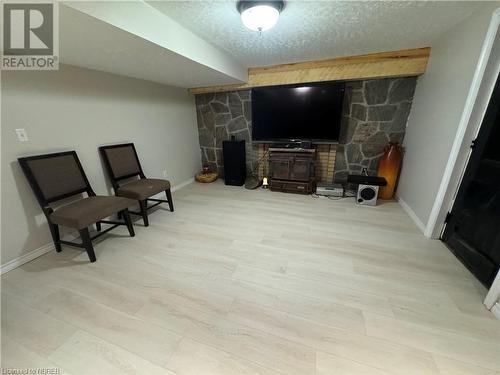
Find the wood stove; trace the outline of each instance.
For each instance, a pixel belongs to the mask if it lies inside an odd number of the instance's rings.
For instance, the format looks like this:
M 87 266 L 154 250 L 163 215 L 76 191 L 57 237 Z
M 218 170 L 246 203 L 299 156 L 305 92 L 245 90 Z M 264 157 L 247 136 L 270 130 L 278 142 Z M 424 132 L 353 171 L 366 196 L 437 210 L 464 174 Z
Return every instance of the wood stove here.
M 315 149 L 298 149 L 276 148 L 269 148 L 269 173 L 270 181 L 269 186 L 272 191 L 278 191 L 305 194 L 309 194 L 314 191 L 315 183 L 315 158 L 316 154 Z

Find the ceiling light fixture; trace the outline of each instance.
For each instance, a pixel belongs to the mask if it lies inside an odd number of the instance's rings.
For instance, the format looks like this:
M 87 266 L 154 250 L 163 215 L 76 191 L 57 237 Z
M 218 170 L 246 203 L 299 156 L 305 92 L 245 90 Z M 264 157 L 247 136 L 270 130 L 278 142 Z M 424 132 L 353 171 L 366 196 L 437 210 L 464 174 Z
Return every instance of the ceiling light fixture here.
M 284 1 L 250 1 L 240 0 L 237 4 L 237 9 L 241 15 L 241 19 L 243 23 L 248 29 L 261 32 L 271 29 L 278 21 L 280 13 L 284 7 Z

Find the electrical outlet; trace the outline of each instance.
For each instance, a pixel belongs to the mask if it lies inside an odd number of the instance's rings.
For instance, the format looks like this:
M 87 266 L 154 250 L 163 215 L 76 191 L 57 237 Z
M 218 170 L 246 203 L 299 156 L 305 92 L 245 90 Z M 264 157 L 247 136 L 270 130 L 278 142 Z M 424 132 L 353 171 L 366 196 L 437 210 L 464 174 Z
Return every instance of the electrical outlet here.
M 163 170 L 162 174 L 163 172 L 163 178 L 168 178 L 168 175 L 167 170 Z
M 19 129 L 15 129 L 16 134 L 19 142 L 23 142 L 28 141 L 28 136 L 26 130 L 23 128 L 17 128 Z

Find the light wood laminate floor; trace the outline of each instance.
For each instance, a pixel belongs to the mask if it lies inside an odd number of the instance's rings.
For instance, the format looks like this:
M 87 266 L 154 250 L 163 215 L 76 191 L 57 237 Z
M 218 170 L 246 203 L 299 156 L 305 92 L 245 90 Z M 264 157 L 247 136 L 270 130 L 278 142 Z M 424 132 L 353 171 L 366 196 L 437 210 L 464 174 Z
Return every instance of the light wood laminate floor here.
M 388 202 L 375 207 L 357 207 L 353 199 L 335 200 L 223 186 L 220 182 L 206 185 L 192 184 L 174 194 L 175 214 L 161 208 L 151 214 L 149 229 L 137 221 L 135 238 L 129 238 L 121 228 L 96 245 L 97 263 L 90 264 L 85 253 L 65 246 L 60 254 L 52 252 L 2 276 L 2 368 L 60 368 L 62 372 L 73 374 L 361 374 L 491 374 L 500 372 L 500 323 L 481 305 L 486 291 L 440 242 L 426 239 L 396 202 Z

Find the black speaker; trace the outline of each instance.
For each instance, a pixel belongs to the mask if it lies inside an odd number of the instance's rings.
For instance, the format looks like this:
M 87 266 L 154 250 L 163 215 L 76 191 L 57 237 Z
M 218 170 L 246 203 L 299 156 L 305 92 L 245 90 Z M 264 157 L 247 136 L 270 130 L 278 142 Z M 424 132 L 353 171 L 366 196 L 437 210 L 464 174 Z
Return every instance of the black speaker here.
M 246 163 L 245 144 L 245 140 L 228 140 L 223 142 L 223 157 L 224 163 L 225 185 L 231 185 L 240 186 L 244 185 L 246 176 Z

